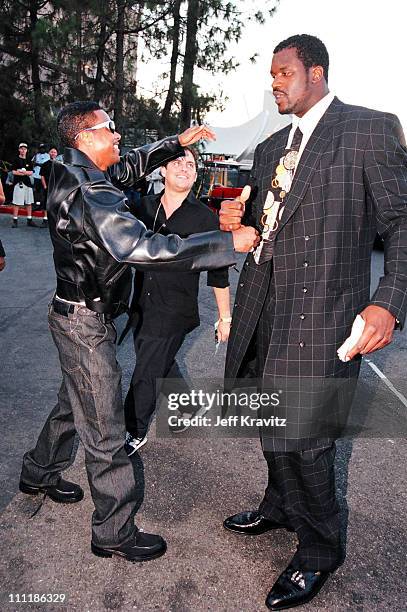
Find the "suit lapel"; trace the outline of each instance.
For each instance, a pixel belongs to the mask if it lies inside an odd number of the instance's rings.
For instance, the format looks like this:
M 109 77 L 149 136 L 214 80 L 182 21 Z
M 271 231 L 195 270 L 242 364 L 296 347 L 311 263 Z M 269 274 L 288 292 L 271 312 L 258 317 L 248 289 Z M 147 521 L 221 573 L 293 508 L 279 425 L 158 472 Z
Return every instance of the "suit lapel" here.
M 304 197 L 313 174 L 322 155 L 334 137 L 334 132 L 333 127 L 338 121 L 344 106 L 335 96 L 333 101 L 317 125 L 308 141 L 302 154 L 289 192 L 286 199 L 285 207 L 281 222 L 276 235 L 279 233 L 292 216 L 299 206 Z
M 291 127 L 290 125 L 284 128 L 270 137 L 269 144 L 271 150 L 266 150 L 267 160 L 267 164 L 270 169 L 271 175 L 272 176 L 277 165 L 285 149 L 288 137 Z

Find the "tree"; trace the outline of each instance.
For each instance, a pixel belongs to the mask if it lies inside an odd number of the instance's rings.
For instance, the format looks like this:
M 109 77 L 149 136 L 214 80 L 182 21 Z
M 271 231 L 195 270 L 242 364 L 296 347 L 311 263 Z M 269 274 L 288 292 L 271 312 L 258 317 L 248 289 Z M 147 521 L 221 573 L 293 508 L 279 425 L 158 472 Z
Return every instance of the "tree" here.
M 31 122 L 29 117 L 23 118 L 21 123 L 31 136 L 38 137 L 48 131 L 50 116 L 50 110 L 47 97 L 43 94 L 43 82 L 41 74 L 40 51 L 43 40 L 43 34 L 40 24 L 40 15 L 48 9 L 46 0 L 20 0 L 14 3 L 6 2 L 0 2 L 3 16 L 0 25 L 0 43 L 1 60 L 0 81 L 6 80 L 9 85 L 6 89 L 7 95 L 13 94 L 20 102 L 20 108 L 30 107 L 31 113 Z M 3 100 L 0 104 L 6 106 L 8 100 Z M 9 97 L 7 106 L 11 106 Z
M 100 13 L 98 21 L 98 28 L 96 44 L 96 51 L 95 55 L 96 59 L 96 71 L 94 85 L 94 94 L 93 96 L 95 101 L 100 102 L 103 96 L 105 89 L 103 82 L 104 61 L 105 55 L 105 46 L 110 35 L 108 31 L 108 8 L 109 2 L 105 0 L 101 0 L 99 3 L 100 9 Z
M 125 36 L 124 32 L 125 26 L 125 16 L 126 0 L 116 0 L 117 13 L 116 32 L 116 51 L 115 74 L 114 114 L 117 130 L 122 131 L 123 117 L 124 89 L 125 85 L 124 74 L 124 42 Z
M 173 25 L 169 30 L 169 38 L 172 39 L 172 47 L 170 65 L 169 86 L 164 106 L 161 117 L 160 128 L 161 135 L 169 132 L 170 120 L 171 110 L 175 102 L 176 88 L 176 73 L 179 56 L 179 52 L 181 32 L 180 30 L 181 24 L 181 17 L 180 12 L 181 4 L 181 0 L 175 0 L 172 11 Z
M 261 24 L 265 23 L 265 15 L 273 16 L 280 0 L 265 0 L 263 11 L 247 8 L 247 2 L 243 0 L 187 0 L 174 4 L 173 17 L 173 24 L 169 31 L 172 37 L 171 69 L 161 124 L 163 132 L 169 126 L 171 111 L 179 105 L 179 119 L 180 129 L 190 126 L 192 117 L 200 121 L 210 108 L 223 106 L 219 95 L 201 91 L 194 81 L 194 75 L 197 68 L 213 74 L 219 73 L 226 74 L 235 69 L 238 65 L 234 57 L 229 54 L 228 50 L 232 43 L 240 41 L 246 21 L 250 20 Z M 177 63 L 182 59 L 182 76 L 178 82 L 176 73 Z
M 262 13 L 248 13 L 245 0 L 82 0 L 0 0 L 0 100 L 2 139 L 0 143 L 0 158 L 21 139 L 37 145 L 41 141 L 55 141 L 55 115 L 64 104 L 79 99 L 96 99 L 109 113 L 113 113 L 119 130 L 123 132 L 123 142 L 130 145 L 142 138 L 139 127 L 152 135 L 154 130 L 164 136 L 190 124 L 192 118 L 202 122 L 208 110 L 221 105 L 221 95 L 200 90 L 195 76 L 198 70 L 224 74 L 236 67 L 236 60 L 228 53 L 230 45 L 241 37 L 244 19 L 264 20 Z M 162 77 L 156 94 L 141 89 L 138 83 L 138 63 L 158 60 L 169 63 L 169 69 Z M 265 0 L 265 6 L 272 6 L 271 14 L 279 0 Z
M 181 131 L 190 126 L 191 120 L 191 112 L 193 100 L 193 80 L 194 68 L 197 61 L 198 47 L 197 38 L 200 10 L 202 3 L 200 0 L 189 0 L 188 3 L 185 50 L 183 68 L 181 102 L 180 125 Z

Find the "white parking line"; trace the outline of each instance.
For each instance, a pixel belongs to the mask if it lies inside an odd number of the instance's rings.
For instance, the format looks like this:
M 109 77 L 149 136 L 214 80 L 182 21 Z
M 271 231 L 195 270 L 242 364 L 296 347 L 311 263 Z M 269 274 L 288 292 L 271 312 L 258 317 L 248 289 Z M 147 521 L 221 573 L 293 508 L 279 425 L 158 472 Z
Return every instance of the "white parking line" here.
M 397 390 L 391 382 L 377 366 L 370 360 L 365 358 L 364 362 L 365 361 L 371 368 L 383 381 L 387 386 L 396 396 L 400 400 L 403 405 L 407 407 L 407 398 L 401 393 Z

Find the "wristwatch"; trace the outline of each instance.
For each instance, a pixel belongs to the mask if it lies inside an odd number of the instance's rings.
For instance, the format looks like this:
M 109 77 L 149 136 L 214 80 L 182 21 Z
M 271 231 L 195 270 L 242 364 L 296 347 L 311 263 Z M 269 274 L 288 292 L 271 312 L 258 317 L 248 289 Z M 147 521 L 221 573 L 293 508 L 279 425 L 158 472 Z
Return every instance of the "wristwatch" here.
M 230 316 L 228 317 L 221 317 L 218 319 L 218 323 L 221 322 L 227 323 L 231 323 L 232 321 L 232 317 Z

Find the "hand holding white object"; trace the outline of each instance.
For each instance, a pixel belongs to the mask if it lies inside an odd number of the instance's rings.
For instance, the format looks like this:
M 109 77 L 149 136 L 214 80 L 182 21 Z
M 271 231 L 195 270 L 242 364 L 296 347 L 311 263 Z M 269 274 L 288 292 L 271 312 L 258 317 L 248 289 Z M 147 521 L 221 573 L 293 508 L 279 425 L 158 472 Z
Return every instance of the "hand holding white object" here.
M 362 334 L 364 330 L 365 322 L 361 316 L 357 315 L 353 324 L 350 336 L 346 339 L 344 343 L 338 348 L 337 353 L 340 360 L 344 362 L 350 361 L 350 358 L 346 356 L 350 350 L 356 345 Z

